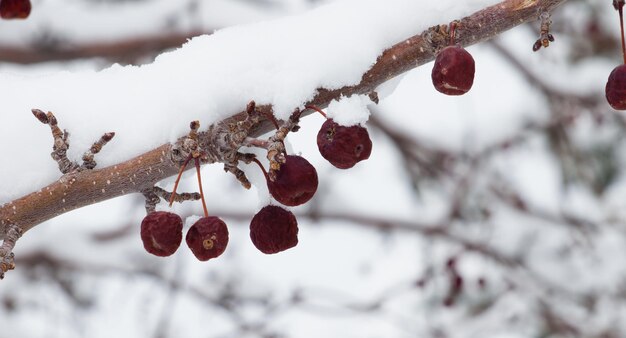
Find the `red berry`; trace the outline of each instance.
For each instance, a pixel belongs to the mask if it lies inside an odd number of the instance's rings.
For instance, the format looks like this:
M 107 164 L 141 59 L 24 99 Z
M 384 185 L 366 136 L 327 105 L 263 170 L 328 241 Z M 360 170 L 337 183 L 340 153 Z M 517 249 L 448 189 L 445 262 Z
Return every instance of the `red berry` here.
M 303 157 L 291 155 L 287 155 L 285 163 L 284 162 L 276 173 L 275 181 L 267 180 L 268 189 L 272 196 L 279 202 L 288 206 L 295 206 L 303 204 L 310 200 L 317 190 L 318 184 L 318 177 L 315 168 Z
M 372 144 L 367 129 L 361 126 L 352 126 L 348 127 L 339 125 L 330 118 L 321 127 L 317 137 L 317 143 L 320 154 L 334 166 L 341 169 L 347 169 L 352 167 L 357 163 L 368 158 L 371 154 Z
M 28 17 L 31 11 L 31 4 L 30 0 L 0 0 L 0 17 L 4 19 L 24 19 Z
M 250 225 L 250 236 L 253 243 L 257 249 L 266 254 L 272 254 L 280 252 L 296 246 L 298 242 L 298 230 L 297 221 L 293 213 L 281 207 L 272 205 L 268 205 L 261 209 L 253 218 Z
M 205 261 L 220 256 L 225 250 L 229 240 L 229 234 L 227 226 L 220 218 L 212 216 L 207 217 L 202 217 L 191 226 L 186 235 L 186 242 L 188 246 L 197 259 L 201 261 Z
M 435 62 L 431 75 L 433 84 L 436 90 L 447 95 L 460 95 L 464 94 L 470 90 L 473 84 L 475 69 L 475 65 L 473 57 L 463 48 L 459 45 L 446 47 L 438 53 Z
M 154 255 L 163 257 L 172 255 L 178 248 L 182 241 L 182 230 L 183 226 L 182 219 L 174 213 L 162 211 L 157 211 L 149 214 L 144 218 L 141 224 L 141 230 L 140 234 L 145 250 Z
M 619 110 L 626 110 L 626 64 L 621 65 L 616 67 L 610 74 L 605 88 L 605 92 L 606 98 L 608 102 L 614 109 Z

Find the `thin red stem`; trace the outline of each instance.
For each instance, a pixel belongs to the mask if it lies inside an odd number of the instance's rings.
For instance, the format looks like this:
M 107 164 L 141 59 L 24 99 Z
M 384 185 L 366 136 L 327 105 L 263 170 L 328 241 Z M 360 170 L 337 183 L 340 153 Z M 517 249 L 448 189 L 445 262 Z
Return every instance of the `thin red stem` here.
M 267 181 L 269 181 L 269 177 L 266 170 L 265 169 L 261 163 L 257 158 L 253 158 L 252 161 L 256 163 L 259 166 L 263 173 Z
M 450 46 L 454 45 L 455 43 L 457 23 L 456 21 L 452 21 L 449 26 L 450 40 Z
M 262 109 L 262 113 L 267 117 L 269 121 L 271 121 L 274 126 L 275 126 L 276 130 L 279 130 L 280 128 L 276 119 L 272 114 L 263 110 Z
M 624 64 L 626 64 L 626 45 L 624 42 L 624 2 L 620 1 L 618 5 L 617 11 L 619 12 L 619 26 L 622 31 L 622 56 L 624 59 Z
M 305 108 L 307 109 L 311 109 L 316 111 L 326 118 L 328 118 L 327 117 L 326 113 L 325 113 L 318 107 L 314 105 L 306 105 Z
M 195 157 L 195 164 L 197 175 L 199 187 L 199 190 L 201 198 L 204 214 L 205 217 L 208 217 L 208 212 L 203 191 L 201 177 L 200 166 L 199 159 Z
M 171 208 L 175 198 L 177 188 L 181 178 L 182 174 L 184 171 L 189 161 L 190 161 L 192 157 L 190 154 L 189 156 L 185 161 L 181 167 L 178 174 L 173 190 L 170 197 L 169 204 L 169 208 L 170 206 Z

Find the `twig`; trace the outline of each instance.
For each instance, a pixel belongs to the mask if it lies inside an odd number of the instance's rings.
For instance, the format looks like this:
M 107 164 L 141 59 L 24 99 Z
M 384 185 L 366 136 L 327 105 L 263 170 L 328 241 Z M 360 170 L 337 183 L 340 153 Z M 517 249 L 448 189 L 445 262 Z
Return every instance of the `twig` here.
M 3 279 L 6 272 L 15 268 L 14 255 L 12 251 L 17 241 L 21 236 L 23 232 L 21 228 L 15 224 L 11 224 L 6 227 L 7 230 L 1 247 L 0 248 L 0 279 Z
M 83 158 L 83 163 L 79 169 L 91 169 L 95 168 L 97 164 L 94 159 L 94 155 L 100 152 L 103 147 L 115 136 L 115 132 L 108 132 L 103 135 L 98 141 L 94 143 L 88 151 L 83 155 L 82 160 Z
M 77 170 L 79 166 L 76 162 L 70 161 L 67 156 L 67 151 L 70 147 L 69 140 L 69 134 L 67 131 L 63 131 L 58 127 L 58 123 L 56 118 L 52 112 L 45 113 L 38 109 L 32 109 L 32 112 L 37 119 L 41 122 L 49 125 L 51 130 L 54 141 L 53 146 L 53 151 L 50 156 L 58 163 L 59 170 L 64 174 Z
M 70 160 L 67 156 L 67 151 L 70 147 L 69 140 L 69 134 L 66 130 L 62 131 L 58 126 L 58 121 L 52 112 L 45 113 L 41 110 L 37 109 L 31 109 L 33 115 L 41 122 L 50 126 L 54 141 L 53 146 L 52 158 L 58 163 L 59 169 L 64 175 L 74 171 L 85 170 L 90 170 L 96 167 L 96 163 L 94 159 L 94 155 L 100 152 L 103 147 L 115 136 L 115 132 L 109 132 L 102 135 L 100 139 L 93 144 L 88 151 L 85 152 L 82 158 L 84 162 L 80 166 L 75 162 Z
M 181 203 L 187 201 L 195 201 L 201 198 L 200 194 L 195 192 L 193 193 L 174 193 L 174 195 L 162 188 L 157 186 L 147 189 L 143 190 L 142 193 L 145 198 L 145 202 L 146 214 L 155 211 L 157 204 L 161 202 L 161 200 L 170 201 Z
M 201 199 L 200 193 L 193 192 L 191 193 L 176 193 L 173 200 L 175 202 L 181 203 L 187 201 L 196 201 Z M 165 190 L 165 189 L 155 186 L 153 189 L 154 193 L 162 199 L 166 201 L 170 200 L 172 193 Z

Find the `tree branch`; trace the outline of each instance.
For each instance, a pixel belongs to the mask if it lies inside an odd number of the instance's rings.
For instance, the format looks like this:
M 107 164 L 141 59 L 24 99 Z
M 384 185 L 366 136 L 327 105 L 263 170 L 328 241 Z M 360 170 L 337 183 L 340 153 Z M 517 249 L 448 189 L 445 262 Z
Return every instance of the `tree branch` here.
M 158 52 L 166 49 L 179 47 L 192 37 L 203 34 L 210 34 L 209 31 L 195 31 L 176 33 L 143 36 L 110 42 L 105 42 L 78 44 L 69 46 L 60 44 L 56 45 L 45 45 L 42 48 L 38 43 L 28 47 L 4 46 L 0 46 L 0 61 L 27 65 L 44 62 L 57 61 L 67 61 L 84 58 L 94 58 L 98 57 L 105 58 L 119 62 L 133 62 L 139 58 L 149 54 Z
M 57 181 L 48 186 L 6 204 L 0 207 L 0 231 L 9 224 L 16 224 L 25 232 L 36 225 L 68 211 L 130 193 L 139 193 L 153 187 L 158 181 L 176 174 L 180 165 L 189 154 L 184 146 L 185 136 L 174 144 L 165 144 L 132 159 L 106 168 L 71 172 L 64 175 Z M 434 59 L 436 52 L 447 44 L 447 23 L 442 23 L 395 45 L 383 52 L 371 69 L 364 74 L 359 84 L 334 90 L 320 88 L 317 95 L 307 105 L 325 107 L 334 99 L 355 94 L 370 94 L 382 83 Z M 536 20 L 541 12 L 551 10 L 567 0 L 506 0 L 494 6 L 486 8 L 460 20 L 456 32 L 456 41 L 465 46 L 484 41 L 525 22 Z M 238 149 L 244 145 L 247 137 L 257 137 L 275 128 L 267 117 L 273 112 L 271 106 L 259 106 L 257 115 L 245 111 L 210 126 L 207 131 L 198 133 L 198 145 L 208 153 L 203 163 L 221 162 L 231 164 L 238 159 Z M 310 111 L 304 110 L 302 116 L 309 115 Z

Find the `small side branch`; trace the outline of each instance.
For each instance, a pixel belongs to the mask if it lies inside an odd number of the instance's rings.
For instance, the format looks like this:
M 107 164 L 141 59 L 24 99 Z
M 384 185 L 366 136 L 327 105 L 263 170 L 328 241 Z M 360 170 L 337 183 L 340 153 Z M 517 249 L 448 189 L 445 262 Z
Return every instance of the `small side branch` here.
M 69 134 L 67 131 L 63 131 L 58 127 L 58 123 L 56 118 L 52 112 L 45 113 L 38 109 L 32 109 L 32 112 L 39 121 L 50 126 L 52 134 L 54 140 L 53 149 L 51 156 L 58 164 L 59 169 L 63 175 L 76 170 L 80 167 L 76 162 L 70 161 L 67 156 L 67 151 L 69 148 Z
M 95 154 L 99 153 L 104 146 L 115 136 L 115 132 L 110 132 L 106 133 L 85 152 L 82 158 L 83 162 L 81 166 L 67 157 L 67 151 L 70 147 L 69 140 L 69 132 L 65 130 L 62 131 L 58 126 L 58 121 L 52 112 L 45 113 L 41 110 L 37 109 L 31 109 L 33 115 L 41 122 L 50 126 L 54 141 L 51 156 L 57 163 L 62 174 L 66 174 L 81 170 L 90 170 L 95 168 L 97 164 L 94 159 Z
M 549 46 L 550 42 L 554 42 L 554 36 L 550 32 L 550 26 L 552 22 L 550 18 L 550 12 L 542 12 L 540 16 L 541 25 L 540 26 L 540 36 L 538 40 L 534 43 L 533 47 L 533 51 L 538 51 L 542 47 L 546 48 Z
M 200 193 L 195 192 L 193 193 L 175 193 L 172 199 L 172 193 L 164 189 L 157 186 L 152 187 L 152 188 L 142 191 L 146 201 L 145 202 L 146 213 L 150 213 L 155 211 L 157 204 L 161 202 L 161 200 L 168 201 L 172 200 L 172 201 L 181 203 L 187 201 L 194 201 L 202 199 Z
M 298 108 L 290 117 L 288 120 L 283 122 L 275 133 L 268 140 L 269 143 L 267 149 L 267 158 L 269 161 L 269 167 L 268 176 L 272 181 L 276 178 L 276 173 L 280 168 L 281 164 L 285 163 L 285 149 L 284 140 L 290 132 L 295 132 L 299 130 L 299 121 L 302 113 Z
M 21 236 L 23 232 L 21 228 L 14 224 L 10 224 L 6 227 L 6 231 L 2 245 L 0 248 L 0 279 L 4 279 L 4 274 L 10 270 L 14 270 L 15 266 L 13 249 L 17 241 Z
M 191 193 L 175 193 L 172 201 L 180 203 L 187 201 L 196 201 L 201 199 L 200 193 L 196 192 Z M 152 191 L 162 199 L 166 201 L 170 200 L 172 196 L 172 193 L 165 190 L 165 189 L 155 186 Z
M 82 170 L 87 169 L 91 169 L 95 168 L 97 164 L 94 159 L 94 155 L 100 152 L 103 147 L 115 136 L 115 132 L 108 132 L 103 135 L 98 141 L 93 144 L 89 150 L 85 152 L 82 158 L 83 159 L 83 163 L 80 168 Z
M 241 161 L 247 164 L 251 163 L 255 157 L 255 155 L 251 154 L 237 153 L 236 160 L 232 162 L 228 162 L 224 164 L 224 170 L 233 174 L 245 189 L 251 189 L 251 184 L 244 172 L 240 169 L 239 169 L 238 165 L 239 161 Z

